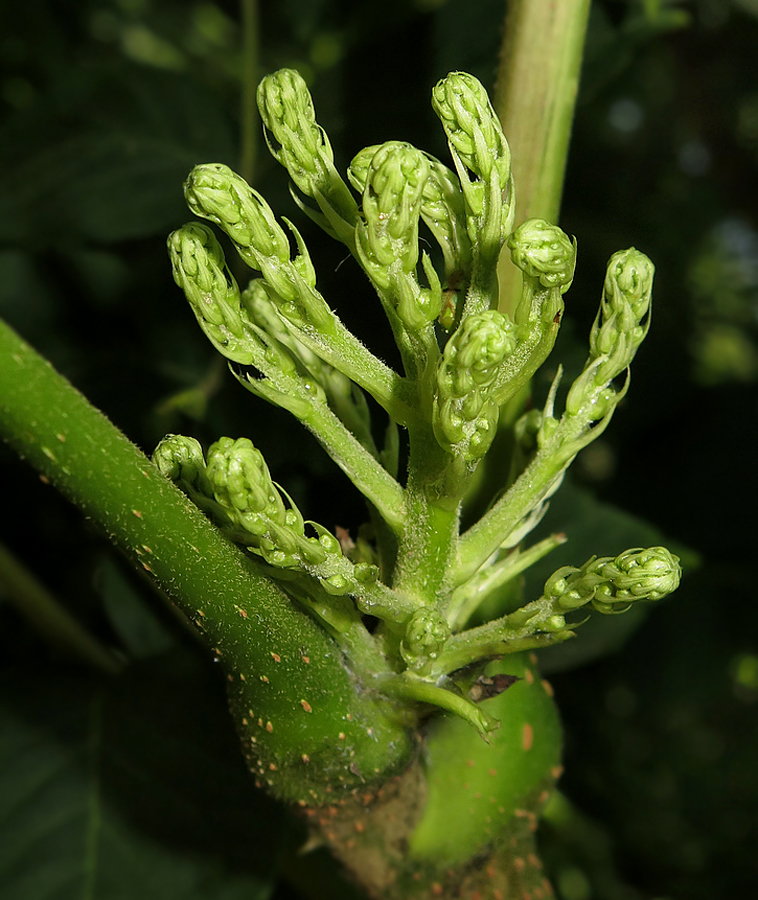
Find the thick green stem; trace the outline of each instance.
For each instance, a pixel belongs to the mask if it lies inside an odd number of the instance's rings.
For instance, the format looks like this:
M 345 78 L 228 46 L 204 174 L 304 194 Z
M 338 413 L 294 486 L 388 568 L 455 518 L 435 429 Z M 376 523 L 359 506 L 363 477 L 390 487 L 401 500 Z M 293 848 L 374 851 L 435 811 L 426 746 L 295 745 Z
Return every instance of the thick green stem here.
M 590 4 L 589 0 L 510 0 L 494 102 L 512 153 L 512 166 L 516 188 L 516 226 L 533 216 L 555 223 L 558 218 Z M 521 275 L 505 252 L 501 256 L 499 268 L 501 310 L 512 315 L 520 295 Z
M 232 711 L 247 743 L 248 763 L 274 793 L 291 801 L 314 804 L 323 798 L 324 792 L 366 782 L 403 763 L 410 749 L 396 711 L 357 686 L 333 640 L 271 581 L 260 574 L 240 550 L 230 543 L 136 446 L 12 330 L 0 320 L 0 435 L 109 536 L 136 564 L 144 569 L 204 634 L 227 672 Z
M 448 459 L 428 428 L 409 429 L 410 446 L 409 477 L 405 497 L 406 526 L 399 540 L 397 562 L 393 585 L 396 590 L 420 597 L 425 603 L 434 604 L 445 589 L 450 566 L 454 559 L 459 517 L 459 499 L 446 496 L 444 490 L 444 474 Z

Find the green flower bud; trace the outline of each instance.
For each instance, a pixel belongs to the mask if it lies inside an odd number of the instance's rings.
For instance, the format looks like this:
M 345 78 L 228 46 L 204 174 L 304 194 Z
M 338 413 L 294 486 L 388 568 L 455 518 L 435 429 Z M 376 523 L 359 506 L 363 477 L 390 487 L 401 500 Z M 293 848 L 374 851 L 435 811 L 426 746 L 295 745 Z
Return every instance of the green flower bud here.
M 395 309 L 404 326 L 412 331 L 428 326 L 440 313 L 442 302 L 440 282 L 426 253 L 421 260 L 430 288 L 421 288 L 416 275 L 419 254 L 418 226 L 424 188 L 430 172 L 430 165 L 425 155 L 410 145 L 402 142 L 389 142 L 377 148 L 368 166 L 363 194 L 363 221 L 356 227 L 356 251 L 363 267 L 379 291 L 384 303 Z
M 195 438 L 171 434 L 163 438 L 155 449 L 152 458 L 163 476 L 175 482 L 182 481 L 192 485 L 205 480 L 205 461 L 200 443 Z
M 445 618 L 436 611 L 428 607 L 424 607 L 417 610 L 412 616 L 406 626 L 405 633 L 400 646 L 400 653 L 408 667 L 418 672 L 422 671 L 427 664 L 436 659 L 447 641 L 451 635 L 451 629 Z
M 580 568 L 566 566 L 556 571 L 545 584 L 544 597 L 552 601 L 553 608 L 566 611 L 576 609 L 590 602 L 596 610 L 605 613 L 616 613 L 625 611 L 636 600 L 658 600 L 672 592 L 678 587 L 681 576 L 681 569 L 678 558 L 664 547 L 653 547 L 648 549 L 637 548 L 628 550 L 616 557 L 592 558 Z
M 281 69 L 262 78 L 257 90 L 257 101 L 261 119 L 265 127 L 280 145 L 278 150 L 269 144 L 269 148 L 276 160 L 286 167 L 297 187 L 309 195 L 312 178 L 323 179 L 326 170 L 333 162 L 333 152 L 325 131 L 317 124 L 312 97 L 303 78 L 297 71 L 290 69 Z
M 215 163 L 196 166 L 190 173 L 184 185 L 185 199 L 192 212 L 219 225 L 234 242 L 243 258 L 255 268 L 260 269 L 262 260 L 272 258 L 284 264 L 290 260 L 290 247 L 288 238 L 276 221 L 275 216 L 264 198 L 226 165 Z
M 286 509 L 278 491 L 271 480 L 268 468 L 262 455 L 247 438 L 234 439 L 223 437 L 213 444 L 208 451 L 208 476 L 219 502 L 234 515 L 244 514 L 257 515 L 264 513 L 268 519 L 281 524 L 285 523 Z
M 424 184 L 420 209 L 420 216 L 435 237 L 443 253 L 446 277 L 450 279 L 456 272 L 458 280 L 470 269 L 472 252 L 471 241 L 466 230 L 466 210 L 459 182 L 454 173 L 431 155 L 424 154 L 429 162 L 429 176 Z M 348 169 L 348 178 L 353 186 L 362 193 L 367 183 L 372 159 L 382 145 L 374 145 L 365 148 L 356 154 Z
M 604 288 L 605 293 L 604 302 L 619 311 L 623 311 L 627 306 L 631 306 L 633 318 L 638 321 L 642 320 L 649 310 L 654 272 L 654 266 L 647 256 L 634 248 L 630 249 L 616 252 L 609 261 Z
M 243 543 L 273 566 L 280 568 L 297 568 L 302 566 L 304 560 L 315 563 L 322 562 L 327 556 L 317 539 L 305 537 L 303 518 L 293 503 L 286 507 L 279 490 L 272 482 L 268 468 L 261 454 L 248 439 L 222 438 L 209 448 L 206 473 L 216 499 L 227 515 L 231 526 L 236 530 L 232 537 Z
M 649 328 L 649 316 L 654 268 L 648 257 L 633 248 L 613 255 L 608 265 L 601 307 L 590 334 L 590 353 L 584 370 L 571 387 L 566 400 L 566 413 L 573 415 L 586 414 L 592 421 L 599 421 L 611 412 L 621 396 L 610 383 L 627 369 Z
M 462 454 L 468 458 L 478 459 L 485 453 L 494 437 L 500 409 L 489 391 L 497 379 L 499 368 L 516 347 L 515 327 L 509 319 L 495 309 L 467 316 L 447 343 L 437 370 L 437 388 L 434 410 L 434 431 L 440 445 L 450 453 Z
M 315 289 L 316 275 L 302 237 L 293 225 L 285 220 L 295 239 L 298 252 L 292 260 L 289 238 L 276 220 L 273 212 L 262 196 L 254 190 L 238 175 L 223 164 L 209 164 L 194 167 L 185 184 L 185 195 L 191 211 L 220 226 L 232 240 L 243 259 L 252 267 L 260 271 L 279 299 L 279 311 L 286 317 L 299 324 L 323 327 L 332 321 L 332 314 L 321 296 Z
M 322 215 L 298 202 L 302 209 L 329 233 L 348 244 L 352 244 L 354 228 L 358 218 L 356 202 L 334 166 L 332 149 L 324 129 L 317 124 L 312 97 L 302 76 L 293 69 L 282 69 L 266 77 L 260 82 L 257 93 L 257 101 L 269 149 L 276 160 L 286 168 L 295 185 L 303 194 L 316 200 Z
M 663 547 L 637 548 L 626 551 L 614 559 L 601 565 L 599 570 L 607 584 L 596 593 L 593 603 L 598 609 L 609 602 L 630 601 L 638 599 L 659 600 L 676 590 L 681 578 L 681 568 L 679 558 Z
M 168 239 L 168 248 L 175 282 L 184 292 L 202 328 L 211 341 L 231 360 L 244 364 L 251 364 L 251 357 L 244 313 L 241 307 L 238 285 L 227 270 L 222 249 L 209 227 L 198 223 L 190 223 L 172 233 Z
M 474 76 L 459 71 L 449 74 L 436 85 L 432 93 L 432 105 L 444 128 L 458 175 L 468 214 L 466 226 L 478 260 L 483 264 L 488 274 L 482 278 L 486 282 L 490 277 L 490 270 L 496 263 L 503 241 L 511 229 L 515 210 L 515 200 L 510 163 L 510 152 L 498 118 L 482 85 Z
M 432 91 L 432 105 L 442 124 L 454 155 L 465 167 L 483 181 L 489 182 L 496 173 L 501 191 L 508 187 L 510 176 L 510 151 L 499 121 L 483 85 L 472 75 L 462 72 L 452 72 L 439 82 Z
M 387 142 L 379 147 L 370 162 L 363 194 L 363 210 L 366 226 L 359 230 L 359 242 L 364 254 L 376 267 L 389 266 L 398 261 L 405 273 L 414 271 L 418 260 L 418 223 L 425 182 L 429 176 L 430 167 L 425 155 L 411 145 L 403 142 Z
M 590 335 L 590 359 L 603 359 L 596 372 L 597 381 L 606 383 L 619 374 L 630 364 L 649 327 L 649 316 L 654 270 L 654 266 L 647 256 L 632 248 L 625 251 L 619 251 L 611 257 L 607 269 L 601 306 Z
M 356 595 L 374 611 L 384 614 L 389 590 L 377 584 L 378 567 L 364 562 L 355 566 L 344 556 L 338 539 L 316 522 L 306 522 L 288 495 L 274 484 L 263 456 L 248 439 L 222 438 L 209 448 L 206 467 L 199 444 L 191 439 L 168 435 L 158 447 L 154 459 L 164 473 L 173 479 L 214 521 L 228 537 L 262 558 L 289 580 L 300 573 L 299 588 L 307 594 L 322 592 L 334 596 Z M 305 524 L 316 534 L 312 537 L 305 534 Z M 315 609 L 316 614 L 330 616 L 323 610 Z
M 152 459 L 163 475 L 175 483 L 189 498 L 200 509 L 220 527 L 224 528 L 228 523 L 228 516 L 216 500 L 212 486 L 208 479 L 205 460 L 201 446 L 198 441 L 193 438 L 180 435 L 168 435 L 160 441 L 154 452 Z
M 508 238 L 506 244 L 510 250 L 512 262 L 529 278 L 534 279 L 544 288 L 558 289 L 561 294 L 565 293 L 573 279 L 576 261 L 576 244 L 558 227 L 540 219 L 532 218 L 520 225 Z

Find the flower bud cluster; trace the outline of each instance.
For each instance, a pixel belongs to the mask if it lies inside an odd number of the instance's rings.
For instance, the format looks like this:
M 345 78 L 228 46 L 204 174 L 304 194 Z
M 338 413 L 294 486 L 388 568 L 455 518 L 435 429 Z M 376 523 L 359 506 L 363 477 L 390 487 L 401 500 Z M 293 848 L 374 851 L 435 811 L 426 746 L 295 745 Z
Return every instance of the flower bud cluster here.
M 263 456 L 249 439 L 221 438 L 210 447 L 205 462 L 199 443 L 193 439 L 171 435 L 162 440 L 156 449 L 153 458 L 163 474 L 175 482 L 202 509 L 207 513 L 230 539 L 244 546 L 277 569 L 296 570 L 314 576 L 327 594 L 339 596 L 349 594 L 376 580 L 376 566 L 362 562 L 354 565 L 344 556 L 338 539 L 317 523 L 305 522 L 300 512 L 285 492 L 273 483 Z M 305 535 L 306 523 L 317 535 Z
M 279 144 L 278 150 L 269 141 L 269 148 L 275 159 L 287 168 L 290 176 L 300 190 L 310 195 L 313 180 L 323 180 L 327 171 L 333 169 L 333 152 L 326 133 L 317 122 L 312 98 L 303 78 L 297 71 L 290 69 L 282 69 L 261 79 L 257 92 L 257 102 L 263 124 Z
M 660 600 L 677 588 L 681 577 L 680 559 L 662 546 L 649 548 L 636 548 L 628 550 L 616 557 L 591 558 L 580 568 L 566 566 L 556 571 L 545 584 L 544 596 L 552 601 L 555 607 L 562 611 L 569 611 L 591 603 L 596 610 L 605 613 L 616 613 L 625 611 L 636 600 Z
M 442 79 L 434 88 L 432 94 L 432 105 L 442 124 L 454 154 L 463 166 L 484 182 L 489 182 L 493 177 L 497 177 L 501 190 L 506 190 L 510 179 L 510 151 L 499 121 L 484 87 L 475 77 L 467 73 L 454 72 Z M 484 203 L 484 192 L 480 191 L 481 202 Z
M 293 182 L 302 193 L 316 201 L 321 213 L 305 205 L 295 196 L 296 201 L 305 212 L 333 236 L 352 246 L 354 229 L 358 216 L 356 202 L 334 166 L 332 149 L 324 129 L 317 123 L 312 97 L 302 76 L 293 69 L 281 69 L 262 79 L 257 92 L 257 102 L 269 149 L 276 160 L 286 168 Z
M 361 244 L 375 263 L 381 266 L 389 266 L 398 261 L 405 272 L 413 271 L 418 261 L 418 223 L 424 188 L 431 168 L 425 155 L 409 144 L 401 142 L 387 142 L 378 148 L 369 165 L 363 196 L 363 213 L 367 227 L 360 229 Z
M 562 295 L 572 283 L 576 261 L 576 245 L 559 227 L 541 219 L 532 218 L 521 224 L 509 237 L 506 243 L 510 251 L 512 261 L 527 277 L 535 280 L 544 288 L 558 289 Z
M 483 86 L 473 75 L 455 71 L 443 79 L 433 88 L 432 105 L 445 130 L 461 184 L 468 213 L 467 230 L 479 256 L 490 261 L 497 256 L 512 225 L 515 208 L 509 149 L 498 118 Z
M 413 614 L 407 624 L 403 638 L 400 645 L 400 653 L 407 666 L 411 669 L 418 672 L 422 671 L 426 665 L 438 658 L 441 651 L 451 635 L 451 630 L 447 621 L 439 612 L 429 607 L 422 607 Z
M 164 476 L 186 489 L 188 488 L 210 497 L 211 491 L 205 472 L 205 461 L 200 443 L 194 438 L 171 434 L 163 438 L 154 452 L 152 459 Z
M 247 537 L 248 545 L 272 565 L 282 568 L 298 567 L 302 556 L 314 562 L 323 561 L 324 553 L 314 540 L 305 537 L 303 519 L 296 507 L 285 505 L 281 494 L 271 480 L 269 471 L 261 454 L 248 439 L 221 438 L 209 448 L 206 473 L 215 498 L 225 511 L 230 522 Z
M 601 307 L 590 334 L 590 354 L 584 370 L 571 387 L 566 402 L 566 411 L 574 416 L 586 410 L 593 420 L 602 419 L 619 399 L 619 394 L 610 383 L 628 368 L 649 327 L 649 313 L 654 269 L 649 257 L 632 248 L 614 253 L 608 264 Z
M 316 275 L 305 244 L 296 228 L 287 222 L 297 244 L 297 254 L 292 259 L 290 241 L 264 198 L 224 164 L 207 164 L 194 167 L 185 184 L 185 195 L 189 208 L 196 214 L 220 226 L 232 240 L 243 259 L 252 267 L 260 271 L 278 299 L 280 313 L 300 325 L 324 326 L 331 320 L 331 313 L 320 294 L 315 290 Z
M 628 366 L 647 332 L 649 325 L 649 316 L 644 323 L 650 308 L 654 267 L 647 256 L 633 248 L 613 254 L 608 264 L 600 310 L 590 334 L 590 356 L 605 358 L 597 372 L 597 377 L 606 381 L 615 376 L 611 372 L 619 373 Z
M 427 154 L 423 154 L 429 163 L 429 172 L 423 186 L 420 208 L 420 217 L 435 237 L 443 254 L 445 273 L 447 278 L 457 274 L 458 278 L 464 277 L 470 268 L 472 251 L 471 241 L 466 230 L 466 210 L 459 182 L 455 174 L 438 160 Z M 368 180 L 372 159 L 382 145 L 372 145 L 361 150 L 353 159 L 348 169 L 348 179 L 357 190 L 363 193 Z
M 217 346 L 224 348 L 225 355 L 232 360 L 245 364 L 250 362 L 244 323 L 240 305 L 239 289 L 226 267 L 223 252 L 211 229 L 199 223 L 189 223 L 171 234 L 167 240 L 174 280 L 183 290 L 204 331 Z
M 363 193 L 363 220 L 356 226 L 356 250 L 362 265 L 375 285 L 396 304 L 397 315 L 409 330 L 424 328 L 438 316 L 441 308 L 441 286 L 428 258 L 424 255 L 423 266 L 431 286 L 426 289 L 420 287 L 416 275 L 419 254 L 418 227 L 425 185 L 430 175 L 430 165 L 426 156 L 410 144 L 394 141 L 379 146 L 366 169 Z
M 488 310 L 465 318 L 446 344 L 437 372 L 437 388 L 434 412 L 434 430 L 440 445 L 450 453 L 461 454 L 470 459 L 478 459 L 485 453 L 494 437 L 499 414 L 498 398 L 492 395 L 491 389 L 497 378 L 499 368 L 516 347 L 515 326 L 508 318 L 496 310 Z

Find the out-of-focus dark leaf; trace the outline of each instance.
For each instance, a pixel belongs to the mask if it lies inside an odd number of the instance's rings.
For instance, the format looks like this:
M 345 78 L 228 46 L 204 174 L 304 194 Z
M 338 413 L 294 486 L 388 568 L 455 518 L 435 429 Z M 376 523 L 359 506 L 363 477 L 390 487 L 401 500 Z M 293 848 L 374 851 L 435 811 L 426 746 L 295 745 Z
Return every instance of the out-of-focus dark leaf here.
M 0 240 L 37 246 L 66 245 L 82 240 L 104 243 L 164 233 L 187 217 L 181 187 L 189 169 L 197 163 L 212 161 L 235 162 L 232 129 L 222 105 L 206 87 L 177 75 L 122 65 L 116 68 L 92 71 L 87 104 L 73 110 L 68 127 L 49 125 L 71 101 L 63 84 L 38 103 L 24 120 L 16 123 L 8 135 L 13 140 L 0 174 Z
M 125 650 L 134 659 L 147 658 L 165 653 L 176 644 L 176 636 L 161 619 L 155 597 L 151 597 L 152 605 L 148 605 L 148 600 L 135 589 L 131 580 L 111 556 L 104 556 L 96 572 L 96 586 L 102 598 L 104 610 L 111 625 Z
M 135 900 L 164 900 L 169 897 L 197 900 L 265 900 L 272 891 L 272 872 L 285 830 L 276 808 L 254 789 L 240 756 L 217 681 L 196 661 L 173 674 L 165 659 L 149 667 L 134 668 L 112 683 L 98 683 L 88 678 L 30 667 L 5 670 L 0 681 L 0 878 L 3 900 Z

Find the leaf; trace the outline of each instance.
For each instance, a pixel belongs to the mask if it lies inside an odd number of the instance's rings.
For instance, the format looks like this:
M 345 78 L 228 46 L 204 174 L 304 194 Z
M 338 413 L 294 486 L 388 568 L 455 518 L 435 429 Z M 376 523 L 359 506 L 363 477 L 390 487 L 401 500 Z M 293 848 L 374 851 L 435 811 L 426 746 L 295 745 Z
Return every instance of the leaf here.
M 27 242 L 37 247 L 51 244 L 68 246 L 75 238 L 102 243 L 162 234 L 181 223 L 187 215 L 181 187 L 187 173 L 196 163 L 228 159 L 233 153 L 230 124 L 210 91 L 187 78 L 124 65 L 90 71 L 87 89 L 90 93 L 70 113 L 73 120 L 57 132 L 49 124 L 57 120 L 66 91 L 60 86 L 35 107 L 36 114 L 20 133 L 3 134 L 12 146 L 0 170 L 0 238 L 10 242 Z
M 105 683 L 81 676 L 33 668 L 6 670 L 0 678 L 0 894 L 6 900 L 162 900 L 265 900 L 271 895 L 273 872 L 283 830 L 280 810 L 255 790 L 242 762 L 218 684 L 196 660 L 173 673 L 165 657 L 160 664 L 133 668 L 124 677 Z
M 136 589 L 124 570 L 120 568 L 110 555 L 104 555 L 97 568 L 95 575 L 96 586 L 102 598 L 103 607 L 109 622 L 129 655 L 135 659 L 145 658 L 167 652 L 175 642 L 175 635 L 158 615 L 155 604 L 150 604 Z

